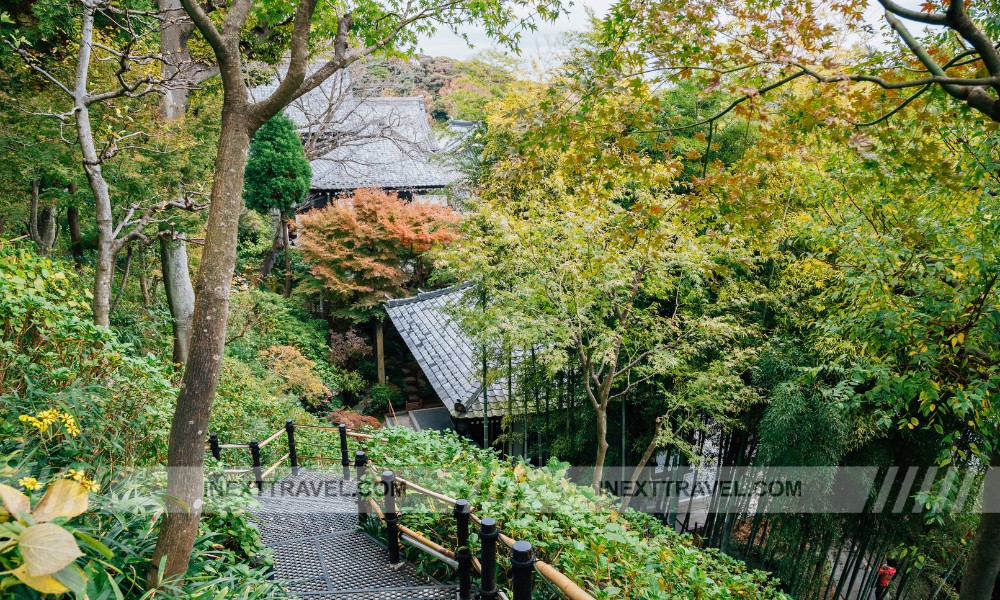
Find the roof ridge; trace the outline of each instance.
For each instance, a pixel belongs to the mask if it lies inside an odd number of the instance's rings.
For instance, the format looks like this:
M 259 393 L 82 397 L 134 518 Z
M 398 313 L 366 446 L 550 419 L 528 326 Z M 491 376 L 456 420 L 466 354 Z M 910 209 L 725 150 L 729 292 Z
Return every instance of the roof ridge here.
M 414 296 L 406 298 L 396 299 L 388 299 L 385 304 L 387 308 L 408 304 L 415 303 L 435 298 L 473 286 L 475 282 L 468 281 L 444 288 L 425 292 L 421 292 Z

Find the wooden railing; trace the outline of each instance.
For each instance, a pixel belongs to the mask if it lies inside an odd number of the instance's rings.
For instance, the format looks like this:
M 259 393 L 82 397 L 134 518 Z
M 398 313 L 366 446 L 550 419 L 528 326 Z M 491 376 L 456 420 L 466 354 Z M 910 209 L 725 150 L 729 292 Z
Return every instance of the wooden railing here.
M 497 585 L 497 540 L 509 550 L 511 567 L 509 574 L 513 600 L 531 600 L 534 573 L 568 600 L 594 600 L 594 598 L 568 577 L 547 563 L 536 558 L 529 542 L 512 538 L 504 534 L 493 518 L 475 516 L 473 506 L 465 499 L 456 499 L 398 476 L 391 470 L 380 471 L 368 458 L 365 451 L 356 451 L 353 461 L 349 456 L 348 439 L 371 440 L 377 436 L 349 430 L 344 423 L 336 427 L 294 424 L 290 421 L 262 442 L 252 441 L 246 444 L 222 444 L 215 433 L 209 435 L 208 448 L 217 460 L 221 460 L 221 449 L 249 449 L 252 463 L 250 469 L 223 469 L 225 475 L 253 474 L 258 493 L 263 492 L 265 479 L 287 460 L 294 475 L 299 472 L 301 460 L 338 460 L 333 457 L 299 457 L 296 451 L 295 429 L 335 431 L 339 434 L 341 461 L 344 479 L 350 479 L 352 466 L 355 470 L 355 479 L 360 484 L 369 472 L 380 483 L 383 491 L 383 506 L 363 494 L 358 485 L 357 502 L 359 524 L 363 525 L 372 511 L 384 526 L 390 564 L 400 563 L 400 543 L 405 542 L 447 564 L 456 570 L 461 600 L 472 600 L 472 570 L 480 575 L 479 600 L 495 600 L 503 595 Z M 451 506 L 455 521 L 457 546 L 451 550 L 400 523 L 401 514 L 396 500 L 404 489 Z M 282 432 L 286 438 L 288 452 L 265 469 L 261 463 L 261 450 L 281 437 Z M 474 558 L 469 542 L 470 520 L 479 526 L 480 556 Z

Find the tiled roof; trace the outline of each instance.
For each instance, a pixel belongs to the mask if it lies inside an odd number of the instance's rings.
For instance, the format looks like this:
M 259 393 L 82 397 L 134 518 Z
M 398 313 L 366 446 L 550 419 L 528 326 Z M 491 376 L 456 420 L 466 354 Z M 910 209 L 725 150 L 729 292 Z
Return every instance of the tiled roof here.
M 482 418 L 482 368 L 471 340 L 462 331 L 448 311 L 456 303 L 467 301 L 471 282 L 431 292 L 423 292 L 412 298 L 391 300 L 386 303 L 386 309 L 393 323 L 439 397 L 456 418 Z M 506 378 L 499 378 L 488 387 L 489 416 L 499 416 L 505 412 L 507 383 Z M 465 410 L 456 410 L 456 404 L 461 404 Z
M 432 134 L 422 97 L 376 98 L 358 98 L 352 93 L 349 78 L 345 75 L 335 75 L 313 90 L 292 102 L 285 110 L 285 114 L 296 124 L 305 139 L 314 136 L 322 140 L 322 151 L 311 158 L 313 191 L 339 191 L 368 187 L 390 189 L 440 188 L 457 181 L 460 175 L 450 164 L 447 153 L 441 152 Z M 272 82 L 249 89 L 250 97 L 258 101 L 273 92 L 277 86 L 277 78 Z

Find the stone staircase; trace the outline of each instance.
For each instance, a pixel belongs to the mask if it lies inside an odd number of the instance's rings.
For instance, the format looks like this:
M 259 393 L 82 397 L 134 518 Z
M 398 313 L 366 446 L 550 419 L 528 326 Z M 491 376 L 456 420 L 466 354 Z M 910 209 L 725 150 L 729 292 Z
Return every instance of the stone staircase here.
M 273 550 L 275 575 L 291 596 L 314 599 L 374 600 L 455 600 L 458 596 L 457 587 L 438 583 L 419 574 L 411 564 L 404 562 L 394 567 L 390 565 L 385 547 L 358 528 L 357 502 L 354 496 L 355 482 L 335 474 L 302 472 L 287 477 L 266 488 L 259 498 L 261 506 L 253 511 L 258 520 L 265 545 Z

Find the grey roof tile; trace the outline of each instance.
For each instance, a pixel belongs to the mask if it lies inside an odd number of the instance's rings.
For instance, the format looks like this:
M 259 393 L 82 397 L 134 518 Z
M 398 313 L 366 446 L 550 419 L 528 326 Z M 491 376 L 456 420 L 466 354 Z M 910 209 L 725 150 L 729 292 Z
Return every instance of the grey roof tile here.
M 412 298 L 389 300 L 385 306 L 391 320 L 424 372 L 435 391 L 456 418 L 482 418 L 482 373 L 476 362 L 473 344 L 447 312 L 449 306 L 464 299 L 471 285 L 467 283 L 431 292 L 423 292 Z M 489 416 L 500 416 L 505 412 L 507 383 L 506 378 L 499 378 L 488 387 Z M 454 408 L 460 402 L 466 410 L 460 413 Z
M 312 191 L 340 191 L 361 188 L 403 189 L 440 188 L 456 182 L 460 177 L 449 152 L 442 152 L 432 134 L 422 97 L 378 98 L 359 98 L 352 93 L 349 78 L 343 75 L 329 78 L 320 86 L 292 102 L 285 110 L 285 114 L 297 125 L 304 136 L 320 133 L 343 142 L 311 161 L 313 175 L 311 185 Z M 251 88 L 249 92 L 251 98 L 258 101 L 268 96 L 276 89 L 278 80 L 276 76 L 271 82 Z

